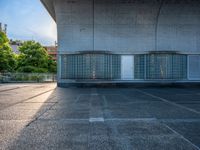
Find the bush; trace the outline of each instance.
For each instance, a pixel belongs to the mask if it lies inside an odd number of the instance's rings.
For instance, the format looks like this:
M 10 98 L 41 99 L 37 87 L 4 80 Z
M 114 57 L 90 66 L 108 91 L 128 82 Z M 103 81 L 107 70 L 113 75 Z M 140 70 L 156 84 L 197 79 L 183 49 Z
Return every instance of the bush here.
M 25 67 L 20 67 L 18 70 L 18 72 L 22 72 L 31 73 L 46 73 L 49 71 L 47 69 L 43 68 L 39 68 L 31 66 L 23 66 Z

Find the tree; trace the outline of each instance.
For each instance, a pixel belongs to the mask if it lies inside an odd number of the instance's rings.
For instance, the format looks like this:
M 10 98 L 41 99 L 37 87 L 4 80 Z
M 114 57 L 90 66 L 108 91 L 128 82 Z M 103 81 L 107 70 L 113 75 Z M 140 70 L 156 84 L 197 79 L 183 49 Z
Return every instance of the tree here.
M 18 69 L 16 69 L 20 72 L 41 73 L 53 72 L 52 71 L 52 65 L 54 65 L 51 61 L 49 56 L 46 51 L 41 45 L 40 43 L 33 41 L 27 41 L 21 44 L 23 45 L 19 47 L 20 54 L 18 58 Z
M 57 69 L 57 63 L 53 60 L 52 56 L 49 55 L 48 62 L 48 68 L 49 72 L 56 73 Z
M 0 31 L 0 72 L 13 72 L 15 70 L 16 66 L 16 57 L 14 53 L 13 53 L 11 48 L 9 44 L 9 41 L 5 33 Z

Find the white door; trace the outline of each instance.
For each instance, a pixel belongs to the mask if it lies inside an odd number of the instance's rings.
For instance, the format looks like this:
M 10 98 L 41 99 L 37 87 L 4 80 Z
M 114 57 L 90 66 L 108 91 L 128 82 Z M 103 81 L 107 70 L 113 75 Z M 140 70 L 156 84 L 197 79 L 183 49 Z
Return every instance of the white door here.
M 134 56 L 132 55 L 122 55 L 121 58 L 121 79 L 124 80 L 133 80 L 134 78 Z

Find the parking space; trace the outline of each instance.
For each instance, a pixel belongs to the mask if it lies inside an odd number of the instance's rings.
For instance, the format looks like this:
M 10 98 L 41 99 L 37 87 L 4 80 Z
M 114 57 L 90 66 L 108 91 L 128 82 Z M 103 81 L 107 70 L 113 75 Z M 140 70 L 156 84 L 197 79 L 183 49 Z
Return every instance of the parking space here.
M 54 149 L 90 149 L 105 150 L 109 149 L 118 150 L 159 150 L 163 149 L 186 150 L 200 150 L 200 89 L 196 88 L 171 88 L 167 87 L 163 88 L 88 88 L 58 88 L 54 83 L 49 84 L 33 84 L 13 85 L 9 85 L 9 90 L 5 90 L 7 85 L 0 85 L 0 149 Z

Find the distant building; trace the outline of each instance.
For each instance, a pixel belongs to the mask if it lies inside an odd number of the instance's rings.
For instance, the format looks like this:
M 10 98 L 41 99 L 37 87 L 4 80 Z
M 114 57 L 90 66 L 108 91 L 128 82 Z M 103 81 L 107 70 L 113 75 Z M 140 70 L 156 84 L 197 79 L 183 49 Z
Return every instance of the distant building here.
M 18 47 L 22 45 L 22 42 L 17 40 L 16 41 L 10 40 L 10 45 L 12 49 L 12 50 L 15 54 L 19 54 L 20 52 L 18 48 L 20 48 Z
M 7 24 L 5 24 L 3 25 L 0 21 L 0 32 L 8 33 L 7 32 Z
M 57 46 L 44 46 L 44 47 L 47 51 L 48 54 L 54 58 L 52 59 L 56 61 L 57 59 Z
M 18 49 L 18 45 L 10 45 L 12 49 L 12 50 L 15 54 L 19 54 L 20 53 Z

